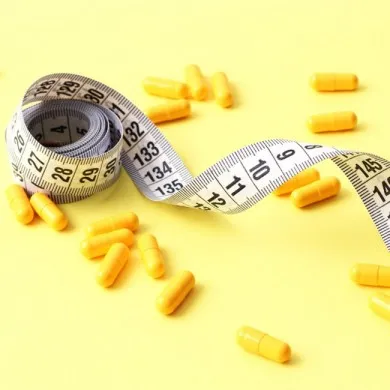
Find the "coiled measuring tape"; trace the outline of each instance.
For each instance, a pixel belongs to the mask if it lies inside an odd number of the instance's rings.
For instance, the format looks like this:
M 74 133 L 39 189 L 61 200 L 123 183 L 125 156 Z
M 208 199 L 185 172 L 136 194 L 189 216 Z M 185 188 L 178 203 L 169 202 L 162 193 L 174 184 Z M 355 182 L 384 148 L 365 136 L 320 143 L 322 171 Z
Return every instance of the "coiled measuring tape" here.
M 262 141 L 242 148 L 225 157 L 194 179 L 172 147 L 160 131 L 133 103 L 116 91 L 101 83 L 82 76 L 70 74 L 53 74 L 40 78 L 29 88 L 6 129 L 6 141 L 14 178 L 29 194 L 39 191 L 48 193 L 56 203 L 67 203 L 80 200 L 108 187 L 118 178 L 122 165 L 141 193 L 151 200 L 208 211 L 214 211 L 230 214 L 241 212 L 251 207 L 275 189 L 301 171 L 329 157 L 346 175 L 358 193 L 371 216 L 388 250 L 390 250 L 390 162 L 374 154 L 340 150 L 336 148 L 281 139 Z

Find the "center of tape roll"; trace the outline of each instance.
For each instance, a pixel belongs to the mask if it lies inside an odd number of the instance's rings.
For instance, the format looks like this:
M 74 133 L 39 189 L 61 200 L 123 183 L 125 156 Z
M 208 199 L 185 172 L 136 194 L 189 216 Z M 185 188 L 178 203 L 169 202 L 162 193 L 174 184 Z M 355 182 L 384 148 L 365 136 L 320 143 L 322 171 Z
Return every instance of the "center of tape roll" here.
M 121 137 L 121 130 L 122 126 L 117 116 L 110 111 L 100 106 L 93 104 L 80 101 L 57 100 L 42 102 L 24 110 L 23 115 L 26 126 L 32 135 L 41 145 L 46 147 L 56 153 L 72 157 L 92 157 L 102 155 L 118 143 Z

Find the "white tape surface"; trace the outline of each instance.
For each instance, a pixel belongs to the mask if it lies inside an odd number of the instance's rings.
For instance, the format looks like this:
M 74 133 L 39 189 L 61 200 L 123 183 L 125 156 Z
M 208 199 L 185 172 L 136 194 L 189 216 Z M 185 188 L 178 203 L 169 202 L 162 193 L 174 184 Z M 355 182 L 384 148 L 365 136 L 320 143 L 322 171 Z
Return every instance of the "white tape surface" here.
M 46 192 L 58 203 L 69 203 L 85 198 L 110 186 L 118 177 L 122 165 L 141 192 L 151 200 L 204 210 L 233 214 L 248 209 L 297 173 L 329 157 L 345 174 L 352 183 L 370 214 L 388 250 L 390 250 L 390 162 L 373 154 L 340 150 L 336 148 L 278 139 L 259 142 L 242 148 L 222 159 L 194 179 L 164 136 L 152 122 L 130 101 L 114 90 L 94 80 L 73 74 L 52 74 L 39 79 L 29 88 L 6 130 L 6 141 L 15 181 L 26 188 L 30 194 L 40 190 Z

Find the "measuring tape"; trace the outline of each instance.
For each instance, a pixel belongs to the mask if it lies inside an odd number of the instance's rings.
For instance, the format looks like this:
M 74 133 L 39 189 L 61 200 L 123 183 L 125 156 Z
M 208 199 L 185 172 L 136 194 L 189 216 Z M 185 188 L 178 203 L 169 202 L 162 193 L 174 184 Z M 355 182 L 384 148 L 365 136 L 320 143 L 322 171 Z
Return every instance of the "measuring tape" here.
M 251 207 L 278 187 L 301 171 L 329 157 L 346 175 L 358 193 L 371 216 L 388 250 L 390 250 L 390 162 L 373 154 L 341 150 L 336 148 L 281 139 L 274 139 L 255 143 L 242 148 L 222 159 L 194 179 L 162 133 L 133 103 L 116 91 L 97 81 L 75 74 L 53 74 L 40 78 L 29 88 L 6 129 L 6 141 L 14 178 L 30 194 L 38 191 L 48 193 L 56 203 L 68 203 L 83 199 L 112 185 L 119 176 L 122 165 L 140 191 L 151 200 L 208 211 L 214 211 L 230 214 L 241 212 Z

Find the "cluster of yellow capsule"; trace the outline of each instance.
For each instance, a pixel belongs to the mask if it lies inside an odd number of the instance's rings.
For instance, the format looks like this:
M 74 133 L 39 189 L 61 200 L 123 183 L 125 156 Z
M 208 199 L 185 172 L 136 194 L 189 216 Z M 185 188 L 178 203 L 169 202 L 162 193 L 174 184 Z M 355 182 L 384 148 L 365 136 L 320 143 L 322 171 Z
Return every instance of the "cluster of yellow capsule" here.
M 381 265 L 373 264 L 358 263 L 351 268 L 350 275 L 351 280 L 360 285 L 376 287 L 390 287 L 390 267 Z M 373 312 L 385 319 L 390 320 L 390 295 L 381 292 L 377 292 L 369 298 L 369 306 Z
M 152 106 L 146 109 L 145 113 L 154 124 L 185 118 L 191 115 L 191 106 L 188 100 L 191 98 L 198 101 L 202 101 L 207 100 L 209 93 L 208 84 L 198 65 L 191 64 L 185 67 L 184 72 L 185 82 L 178 81 L 164 78 L 152 77 L 148 77 L 144 79 L 142 84 L 144 89 L 148 94 L 169 99 L 171 100 L 160 104 Z M 233 97 L 229 81 L 225 73 L 221 72 L 215 72 L 211 78 L 211 84 L 214 97 L 217 103 L 224 108 L 230 108 L 233 104 Z
M 17 220 L 24 225 L 30 224 L 34 220 L 35 213 L 52 228 L 58 231 L 64 230 L 68 224 L 67 218 L 64 214 L 46 194 L 42 193 L 36 193 L 29 199 L 24 189 L 20 185 L 12 184 L 6 190 L 6 196 L 9 206 Z
M 335 196 L 340 192 L 341 186 L 340 182 L 337 178 L 332 176 L 321 178 L 317 169 L 313 168 L 308 168 L 295 176 L 275 190 L 273 194 L 280 196 L 290 194 L 291 202 L 299 209 Z
M 311 131 L 315 133 L 330 132 L 352 130 L 357 126 L 357 117 L 355 113 L 350 111 L 337 112 L 325 113 L 310 116 L 307 120 L 307 126 Z M 359 82 L 358 78 L 355 74 L 333 73 L 314 73 L 310 79 L 310 84 L 313 89 L 319 92 L 328 92 L 353 91 L 357 89 Z
M 134 233 L 139 227 L 139 220 L 137 215 L 132 212 L 128 212 L 102 219 L 88 225 L 84 231 L 85 237 L 82 241 L 80 247 L 81 252 L 87 259 L 93 259 L 104 256 L 100 264 L 96 277 L 97 282 L 102 286 L 107 288 L 113 285 L 121 272 L 128 262 L 130 255 L 130 248 L 134 243 Z M 64 230 L 68 224 L 68 219 L 58 207 L 46 194 L 36 193 L 29 199 L 24 189 L 20 186 L 13 184 L 6 189 L 6 196 L 11 210 L 18 221 L 25 225 L 29 224 L 33 221 L 35 213 L 51 227 L 58 231 Z M 178 308 L 195 285 L 194 275 L 189 271 L 182 271 L 171 278 L 157 299 L 156 304 L 157 309 L 164 314 L 171 314 Z M 148 275 L 155 279 L 160 278 L 165 274 L 164 259 L 156 239 L 152 234 L 143 234 L 138 241 L 138 248 L 141 254 L 143 265 Z
M 87 226 L 84 233 L 85 237 L 82 241 L 80 247 L 81 254 L 89 259 L 95 259 L 99 257 L 104 256 L 99 266 L 96 278 L 97 282 L 102 286 L 107 288 L 113 285 L 128 262 L 131 255 L 130 249 L 133 245 L 135 241 L 134 233 L 139 229 L 139 219 L 137 215 L 131 212 L 126 212 L 96 221 Z M 184 300 L 189 293 L 195 286 L 195 279 L 193 274 L 189 271 L 185 271 L 180 272 L 171 278 L 159 296 L 157 297 L 156 304 L 157 309 L 162 313 L 167 315 L 173 313 Z M 155 279 L 163 277 L 165 273 L 165 261 L 156 238 L 152 235 L 147 233 L 139 237 L 137 244 L 145 270 L 149 276 Z

